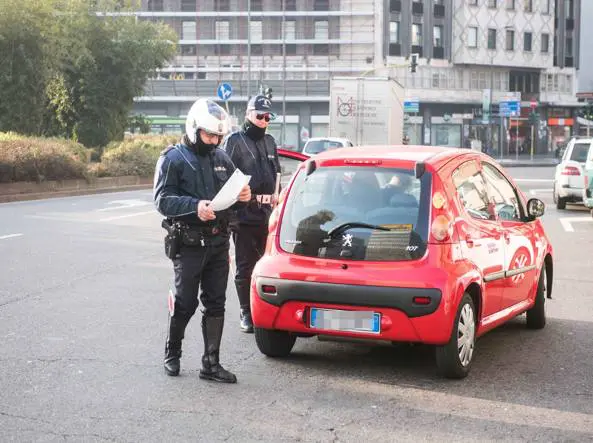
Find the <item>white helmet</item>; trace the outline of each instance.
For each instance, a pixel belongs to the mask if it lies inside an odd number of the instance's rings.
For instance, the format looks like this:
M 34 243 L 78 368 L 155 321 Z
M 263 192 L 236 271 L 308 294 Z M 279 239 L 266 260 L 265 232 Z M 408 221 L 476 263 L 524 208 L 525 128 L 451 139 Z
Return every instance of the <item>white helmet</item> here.
M 227 134 L 230 126 L 229 117 L 227 113 L 223 108 L 213 101 L 209 99 L 198 99 L 192 106 L 189 111 L 186 120 L 186 135 L 191 143 L 196 144 L 198 129 L 201 129 L 208 133 L 223 136 Z

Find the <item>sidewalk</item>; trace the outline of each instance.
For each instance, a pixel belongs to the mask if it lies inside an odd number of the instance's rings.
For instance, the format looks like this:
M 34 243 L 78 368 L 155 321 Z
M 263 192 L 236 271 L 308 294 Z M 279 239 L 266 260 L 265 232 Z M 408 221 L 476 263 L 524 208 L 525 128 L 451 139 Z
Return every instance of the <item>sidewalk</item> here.
M 519 155 L 517 159 L 516 157 L 512 155 L 508 157 L 501 159 L 499 157 L 493 156 L 494 159 L 504 167 L 553 167 L 559 164 L 560 160 L 550 155 L 537 155 L 532 158 L 528 155 Z

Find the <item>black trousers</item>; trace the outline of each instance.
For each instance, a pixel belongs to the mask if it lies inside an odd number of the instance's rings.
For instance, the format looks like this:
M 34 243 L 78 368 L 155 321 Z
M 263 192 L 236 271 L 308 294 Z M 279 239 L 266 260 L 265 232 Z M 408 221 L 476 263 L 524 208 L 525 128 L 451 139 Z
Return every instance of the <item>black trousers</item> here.
M 198 293 L 201 287 L 199 298 L 203 306 L 202 312 L 205 317 L 216 317 L 223 316 L 225 311 L 226 293 L 229 271 L 229 238 L 217 238 L 216 241 L 206 242 L 206 246 L 182 246 L 179 257 L 173 260 L 174 266 L 176 291 L 175 296 L 173 317 L 181 318 L 187 321 L 193 316 L 199 304 L 198 299 Z
M 250 280 L 254 268 L 256 263 L 264 254 L 268 233 L 268 228 L 267 224 L 257 225 L 248 225 L 240 224 L 237 229 L 233 230 L 233 240 L 235 245 L 236 267 L 236 280 Z

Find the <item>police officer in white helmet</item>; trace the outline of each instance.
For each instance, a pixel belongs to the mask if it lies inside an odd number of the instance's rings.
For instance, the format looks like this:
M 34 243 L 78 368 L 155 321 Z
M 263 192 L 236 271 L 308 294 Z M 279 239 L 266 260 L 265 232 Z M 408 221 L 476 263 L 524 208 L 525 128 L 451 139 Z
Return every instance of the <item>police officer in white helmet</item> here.
M 229 117 L 222 107 L 210 100 L 200 98 L 192 106 L 186 119 L 186 132 L 180 143 L 166 148 L 161 154 L 156 166 L 154 181 L 154 199 L 157 209 L 165 218 L 163 225 L 168 233 L 165 239 L 165 253 L 173 261 L 175 276 L 175 291 L 169 295 L 169 324 L 164 363 L 165 372 L 172 377 L 180 373 L 181 346 L 186 326 L 198 307 L 198 292 L 201 286 L 199 298 L 202 303 L 202 330 L 204 341 L 204 351 L 199 378 L 235 384 L 236 376 L 222 367 L 219 361 L 219 352 L 224 322 L 227 283 L 229 271 L 229 250 L 230 238 L 228 222 L 230 210 L 214 212 L 209 203 L 235 170 L 234 165 L 227 154 L 217 147 L 229 129 Z M 238 206 L 251 200 L 251 189 L 247 185 L 239 196 Z

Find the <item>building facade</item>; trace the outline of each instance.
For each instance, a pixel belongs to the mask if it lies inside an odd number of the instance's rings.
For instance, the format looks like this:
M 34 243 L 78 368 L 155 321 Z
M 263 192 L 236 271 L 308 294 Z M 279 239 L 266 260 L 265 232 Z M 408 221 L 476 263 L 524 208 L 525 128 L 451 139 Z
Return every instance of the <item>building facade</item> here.
M 405 87 L 407 98 L 419 101 L 419 113 L 406 115 L 406 131 L 414 143 L 462 146 L 472 143 L 486 144 L 496 153 L 511 154 L 535 136 L 537 152 L 551 151 L 555 142 L 572 134 L 575 123 L 577 73 L 579 57 L 580 0 L 166 0 L 142 0 L 141 11 L 134 12 L 140 19 L 165 21 L 179 34 L 179 53 L 173 63 L 148 82 L 144 95 L 136 98 L 135 111 L 153 118 L 157 128 L 177 131 L 193 100 L 205 96 L 215 98 L 218 85 L 224 82 L 233 85 L 233 94 L 228 102 L 229 109 L 240 123 L 247 99 L 262 87 L 271 87 L 278 118 L 270 130 L 287 146 L 298 149 L 307 137 L 327 135 L 329 116 L 329 77 L 340 75 L 390 75 Z M 512 118 L 500 117 L 499 102 L 520 99 L 522 112 Z M 410 54 L 419 54 L 419 66 L 414 73 L 409 68 Z M 532 109 L 538 114 L 537 122 L 528 120 Z

